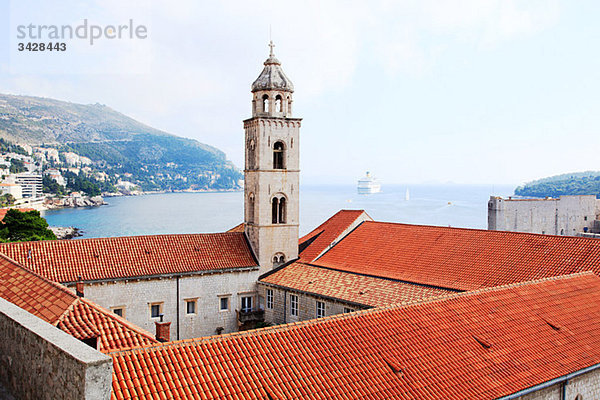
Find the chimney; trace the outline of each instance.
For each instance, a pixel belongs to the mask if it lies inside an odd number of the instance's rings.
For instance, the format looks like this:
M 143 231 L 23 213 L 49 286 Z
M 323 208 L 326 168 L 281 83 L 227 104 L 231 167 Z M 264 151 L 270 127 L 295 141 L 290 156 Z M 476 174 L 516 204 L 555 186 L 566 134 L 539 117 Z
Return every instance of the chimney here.
M 81 275 L 80 277 L 79 275 L 78 280 L 76 283 L 76 295 L 79 297 L 84 297 L 84 286 Z
M 163 322 L 163 318 L 164 314 L 160 314 L 160 322 L 155 322 L 156 328 L 156 333 L 155 338 L 160 342 L 166 342 L 170 341 L 170 328 L 171 322 Z

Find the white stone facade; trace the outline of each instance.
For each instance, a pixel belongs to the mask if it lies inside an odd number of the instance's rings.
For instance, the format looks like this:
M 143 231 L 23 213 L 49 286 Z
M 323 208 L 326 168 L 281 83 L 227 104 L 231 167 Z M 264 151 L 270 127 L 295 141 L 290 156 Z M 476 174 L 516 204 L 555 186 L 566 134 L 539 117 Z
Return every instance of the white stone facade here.
M 317 318 L 317 303 L 320 302 L 324 307 L 324 316 L 328 316 L 370 308 L 360 304 L 346 302 L 336 299 L 313 295 L 305 292 L 287 289 L 261 282 L 258 282 L 258 293 L 265 310 L 265 322 L 269 324 L 276 325 L 287 323 L 292 323 Z
M 488 229 L 492 230 L 574 236 L 585 231 L 593 231 L 600 212 L 600 201 L 593 195 L 582 195 L 580 196 L 562 196 L 557 199 L 552 198 L 544 199 L 506 199 L 498 197 L 491 197 L 488 203 Z
M 265 67 L 258 79 L 253 84 L 252 118 L 244 121 L 245 139 L 245 231 L 263 273 L 267 272 L 275 266 L 298 257 L 299 219 L 299 131 L 302 119 L 292 118 L 292 98 L 293 86 L 282 70 L 279 62 L 272 53 L 265 63 Z
M 85 297 L 109 310 L 121 309 L 123 317 L 138 326 L 155 334 L 155 322 L 160 322 L 160 317 L 151 317 L 151 305 L 158 304 L 164 322 L 171 322 L 170 331 L 171 340 L 186 339 L 238 331 L 237 313 L 241 308 L 242 297 L 252 297 L 253 308 L 258 304 L 256 283 L 259 275 L 258 268 L 216 273 L 187 275 L 178 277 L 172 276 L 162 278 L 126 280 L 108 282 L 86 283 L 84 287 Z M 195 302 L 194 313 L 187 313 L 187 301 Z M 228 309 L 221 310 L 221 298 L 228 298 Z M 179 304 L 179 320 L 177 309 Z
M 518 397 L 519 400 L 591 400 L 600 399 L 600 368 L 586 373 L 582 374 L 564 382 L 561 382 L 540 390 Z

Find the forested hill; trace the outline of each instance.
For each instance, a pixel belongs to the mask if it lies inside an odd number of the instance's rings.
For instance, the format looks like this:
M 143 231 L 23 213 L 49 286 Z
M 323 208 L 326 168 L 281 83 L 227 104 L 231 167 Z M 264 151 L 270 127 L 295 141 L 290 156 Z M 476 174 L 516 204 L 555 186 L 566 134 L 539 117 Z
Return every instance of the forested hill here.
M 44 98 L 0 94 L 0 136 L 15 143 L 52 147 L 65 152 L 70 151 L 89 158 L 94 162 L 94 166 L 106 173 L 126 176 L 145 190 L 218 189 L 238 188 L 238 181 L 243 176 L 220 150 L 194 140 L 178 137 L 145 125 L 104 105 L 98 104 L 85 105 Z
M 595 195 L 600 198 L 600 171 L 588 171 L 584 172 L 579 172 L 563 174 L 533 181 L 521 186 L 517 187 L 515 191 L 515 195 L 527 197 L 557 197 L 561 195 Z

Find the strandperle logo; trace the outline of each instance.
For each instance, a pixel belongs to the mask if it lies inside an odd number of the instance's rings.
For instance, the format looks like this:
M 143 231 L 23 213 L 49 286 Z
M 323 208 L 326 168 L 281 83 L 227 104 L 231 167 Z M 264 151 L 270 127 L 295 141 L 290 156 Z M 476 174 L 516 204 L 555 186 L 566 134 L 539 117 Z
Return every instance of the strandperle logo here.
M 31 23 L 28 25 L 19 25 L 16 27 L 17 31 L 17 39 L 22 40 L 30 40 L 43 41 L 48 40 L 52 41 L 61 40 L 81 39 L 89 41 L 90 46 L 99 40 L 134 39 L 146 39 L 148 35 L 148 30 L 146 26 L 141 24 L 135 24 L 131 18 L 127 24 L 115 25 L 101 25 L 89 24 L 87 19 L 84 19 L 81 25 L 40 25 Z

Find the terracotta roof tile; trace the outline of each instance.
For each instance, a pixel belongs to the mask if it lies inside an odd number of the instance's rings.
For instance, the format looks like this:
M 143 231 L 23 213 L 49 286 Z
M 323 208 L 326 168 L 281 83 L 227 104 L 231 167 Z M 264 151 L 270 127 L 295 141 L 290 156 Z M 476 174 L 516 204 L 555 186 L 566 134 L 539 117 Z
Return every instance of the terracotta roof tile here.
M 24 242 L 0 244 L 0 253 L 4 253 L 40 275 L 57 282 L 75 282 L 80 276 L 86 281 L 155 275 L 248 267 L 253 267 L 257 265 L 249 246 L 243 233 L 217 233 L 215 234 L 196 234 L 162 235 L 50 241 Z
M 327 297 L 334 298 L 366 306 L 378 306 L 407 303 L 450 294 L 455 292 L 448 290 L 368 276 L 313 266 L 304 263 L 296 262 L 263 277 L 260 282 Z
M 305 262 L 309 262 L 315 259 L 324 251 L 333 245 L 339 240 L 341 235 L 347 233 L 353 228 L 361 222 L 365 220 L 372 220 L 364 210 L 341 210 L 334 215 L 322 224 L 306 235 L 299 239 L 299 246 L 300 250 L 299 259 Z
M 367 221 L 362 224 L 312 264 L 339 270 L 459 290 L 471 290 L 591 270 L 600 274 L 600 240 L 587 238 L 558 236 L 469 229 L 376 222 Z
M 600 278 L 588 273 L 466 293 L 410 305 L 386 307 L 248 332 L 171 343 L 109 353 L 114 362 L 113 399 L 149 396 L 156 398 L 300 398 L 329 399 L 333 398 L 486 399 L 501 397 L 585 368 L 600 363 L 600 287 Z M 560 328 L 549 327 L 548 320 L 554 321 Z
M 100 350 L 104 351 L 157 343 L 156 339 L 149 333 L 86 299 L 80 298 L 62 285 L 48 280 L 32 272 L 7 257 L 0 255 L 0 297 L 14 304 L 79 339 L 98 337 Z
M 105 351 L 134 347 L 156 343 L 156 339 L 148 332 L 138 327 L 126 320 L 86 299 L 81 298 L 74 305 L 73 309 L 62 318 L 58 323 L 58 327 L 66 332 L 79 339 L 82 339 L 94 337 L 98 337 L 98 350 Z

